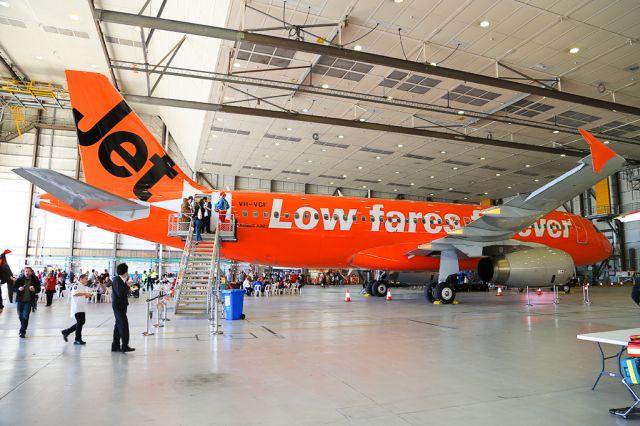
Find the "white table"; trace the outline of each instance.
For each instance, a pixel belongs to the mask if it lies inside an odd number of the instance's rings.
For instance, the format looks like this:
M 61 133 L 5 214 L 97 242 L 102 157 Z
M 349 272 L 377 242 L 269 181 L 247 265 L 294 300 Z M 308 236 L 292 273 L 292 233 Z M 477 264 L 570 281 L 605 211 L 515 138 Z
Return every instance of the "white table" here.
M 602 376 L 605 375 L 609 377 L 617 377 L 622 378 L 622 375 L 620 371 L 620 359 L 628 344 L 629 340 L 629 336 L 640 334 L 640 328 L 633 328 L 635 329 L 612 330 L 612 331 L 592 333 L 577 335 L 577 339 L 580 340 L 596 342 L 601 354 L 601 370 L 592 388 L 594 390 Z M 618 363 L 618 373 L 610 372 L 605 370 L 605 360 L 616 358 Z M 621 347 L 615 355 L 606 356 L 602 348 L 602 344 L 607 344 Z

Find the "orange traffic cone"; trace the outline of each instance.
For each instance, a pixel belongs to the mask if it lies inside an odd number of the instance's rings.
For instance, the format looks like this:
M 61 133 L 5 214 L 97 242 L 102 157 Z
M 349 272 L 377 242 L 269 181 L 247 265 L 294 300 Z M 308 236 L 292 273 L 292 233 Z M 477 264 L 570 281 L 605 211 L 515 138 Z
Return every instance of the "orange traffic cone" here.
M 541 288 L 538 288 L 537 293 L 536 291 L 537 295 L 541 295 L 542 293 L 542 292 Z
M 498 296 L 502 296 L 503 292 L 502 293 L 502 289 L 503 288 L 499 287 L 498 286 L 497 293 L 496 295 Z
M 346 291 L 346 292 L 344 301 L 347 302 L 351 302 L 350 293 L 348 288 Z
M 391 292 L 389 288 L 386 295 L 386 300 L 389 301 L 393 300 L 392 299 Z

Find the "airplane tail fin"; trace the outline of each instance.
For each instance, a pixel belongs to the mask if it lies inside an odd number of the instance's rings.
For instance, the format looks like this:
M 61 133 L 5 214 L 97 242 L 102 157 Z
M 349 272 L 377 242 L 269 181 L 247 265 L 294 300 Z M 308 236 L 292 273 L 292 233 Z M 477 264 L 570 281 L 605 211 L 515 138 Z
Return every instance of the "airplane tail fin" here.
M 180 197 L 186 184 L 198 190 L 205 189 L 194 182 L 173 162 L 160 144 L 105 76 L 99 73 L 66 70 L 70 98 L 78 136 L 80 153 L 86 182 L 96 187 L 125 198 L 150 202 L 164 200 L 171 194 L 172 199 Z

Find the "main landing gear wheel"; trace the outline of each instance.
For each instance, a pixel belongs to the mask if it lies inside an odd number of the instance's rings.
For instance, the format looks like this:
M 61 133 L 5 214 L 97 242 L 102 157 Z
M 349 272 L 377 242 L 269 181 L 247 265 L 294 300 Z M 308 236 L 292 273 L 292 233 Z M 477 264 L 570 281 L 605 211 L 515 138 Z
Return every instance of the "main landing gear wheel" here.
M 437 284 L 435 291 L 436 298 L 444 304 L 451 304 L 455 300 L 456 294 L 455 290 L 451 284 L 444 282 Z
M 425 298 L 431 303 L 435 302 L 437 299 L 435 295 L 435 290 L 437 283 L 435 282 L 430 282 L 425 289 Z
M 563 288 L 563 292 L 564 290 L 565 294 L 569 294 L 571 290 L 571 286 L 567 285 L 564 285 Z
M 385 297 L 388 289 L 388 286 L 386 282 L 381 280 L 379 281 L 375 281 L 372 285 L 372 291 L 373 295 L 379 297 Z

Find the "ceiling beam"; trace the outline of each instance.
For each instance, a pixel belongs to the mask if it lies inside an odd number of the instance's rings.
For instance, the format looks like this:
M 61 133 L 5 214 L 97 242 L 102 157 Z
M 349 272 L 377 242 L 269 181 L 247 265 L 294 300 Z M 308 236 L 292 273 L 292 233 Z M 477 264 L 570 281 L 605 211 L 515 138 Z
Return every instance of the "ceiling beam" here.
M 167 106 L 243 115 L 263 117 L 312 123 L 327 125 L 332 125 L 384 132 L 388 132 L 448 140 L 480 145 L 546 153 L 558 156 L 562 154 L 572 157 L 583 157 L 588 155 L 588 151 L 533 145 L 524 143 L 477 137 L 409 127 L 398 126 L 379 123 L 355 121 L 331 117 L 302 114 L 254 108 L 244 107 L 212 103 L 125 94 L 124 96 L 127 101 L 149 105 Z
M 177 32 L 238 42 L 242 41 L 316 54 L 341 58 L 436 76 L 474 83 L 507 90 L 532 94 L 577 104 L 640 116 L 640 107 L 632 106 L 550 89 L 542 87 L 465 71 L 364 52 L 321 44 L 312 43 L 224 28 L 126 13 L 101 9 L 93 9 L 94 18 L 98 21 Z

